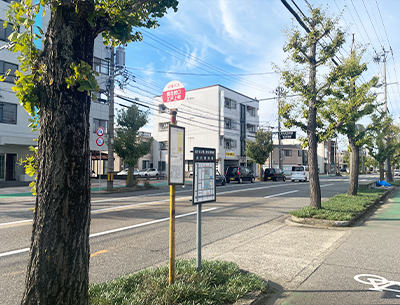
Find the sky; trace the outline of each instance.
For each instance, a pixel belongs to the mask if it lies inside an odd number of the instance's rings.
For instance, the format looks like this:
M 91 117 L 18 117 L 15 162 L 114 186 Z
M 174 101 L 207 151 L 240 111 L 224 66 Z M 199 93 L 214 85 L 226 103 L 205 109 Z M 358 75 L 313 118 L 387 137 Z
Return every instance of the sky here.
M 160 19 L 158 28 L 141 30 L 144 41 L 131 43 L 126 47 L 126 67 L 131 77 L 122 94 L 139 99 L 142 104 L 150 107 L 149 123 L 145 126 L 145 130 L 152 131 L 153 109 L 153 97 L 161 94 L 167 83 L 173 80 L 179 80 L 189 90 L 218 84 L 253 98 L 261 99 L 259 112 L 260 126 L 278 126 L 278 106 L 274 90 L 282 84 L 279 75 L 274 70 L 273 64 L 283 68 L 287 54 L 282 50 L 286 40 L 284 30 L 298 24 L 280 0 L 179 0 L 178 12 L 168 11 L 167 15 Z M 400 28 L 400 0 L 327 0 L 323 1 L 303 0 L 287 0 L 290 6 L 296 10 L 295 3 L 304 15 L 309 16 L 309 5 L 326 8 L 331 16 L 337 16 L 342 13 L 338 23 L 348 34 L 345 44 L 338 56 L 347 56 L 350 52 L 353 33 L 356 42 L 368 47 L 364 58 L 369 70 L 362 75 L 366 81 L 377 75 L 383 81 L 383 64 L 372 61 L 374 56 L 383 54 L 383 48 L 388 51 L 386 61 L 388 109 L 398 124 L 400 115 L 400 84 L 391 84 L 398 82 L 400 55 L 400 36 L 397 32 Z M 383 101 L 383 88 L 377 90 L 378 100 Z M 118 103 L 127 105 L 129 103 L 116 99 Z M 360 123 L 367 124 L 369 120 L 365 119 Z

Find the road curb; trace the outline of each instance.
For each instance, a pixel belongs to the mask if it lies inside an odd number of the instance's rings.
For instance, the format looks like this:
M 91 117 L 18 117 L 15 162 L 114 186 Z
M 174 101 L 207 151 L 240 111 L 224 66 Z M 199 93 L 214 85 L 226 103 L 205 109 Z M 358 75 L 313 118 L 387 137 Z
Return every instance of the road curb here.
M 347 227 L 351 226 L 367 214 L 377 205 L 383 202 L 393 191 L 397 187 L 393 186 L 385 191 L 380 198 L 376 200 L 370 204 L 362 211 L 355 215 L 351 220 L 347 221 L 336 221 L 323 219 L 309 218 L 300 218 L 292 215 L 292 216 L 285 220 L 285 224 L 289 226 L 296 226 L 313 227 L 330 228 Z

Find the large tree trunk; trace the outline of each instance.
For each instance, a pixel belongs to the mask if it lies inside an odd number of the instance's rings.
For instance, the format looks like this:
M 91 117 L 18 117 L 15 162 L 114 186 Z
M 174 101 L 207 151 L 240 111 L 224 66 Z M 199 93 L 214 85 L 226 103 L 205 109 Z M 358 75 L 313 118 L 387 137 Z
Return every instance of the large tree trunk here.
M 392 173 L 391 162 L 390 156 L 389 155 L 386 162 L 388 166 L 388 172 L 387 176 L 388 182 L 392 182 L 394 181 Z
M 312 60 L 311 65 L 309 79 L 309 85 L 311 88 L 313 96 L 309 102 L 309 106 L 307 128 L 308 150 L 309 173 L 310 185 L 310 206 L 320 209 L 321 207 L 321 193 L 319 179 L 317 148 L 318 142 L 316 136 L 316 120 L 317 112 L 315 95 L 316 91 L 316 65 L 315 60 L 316 48 L 316 44 L 315 42 L 311 49 L 310 59 Z
M 386 161 L 381 161 L 380 160 L 379 165 L 380 171 L 379 169 L 380 175 L 380 181 L 384 180 L 384 162 Z
M 348 195 L 352 196 L 356 196 L 357 194 L 358 189 L 359 167 L 359 148 L 356 144 L 353 138 L 349 137 L 348 138 L 351 150 L 350 157 L 350 182 L 348 191 Z
M 90 182 L 89 114 L 91 100 L 87 92 L 79 92 L 75 87 L 68 90 L 65 80 L 73 72 L 70 66 L 74 61 L 78 65 L 82 59 L 91 65 L 93 58 L 94 33 L 87 21 L 87 16 L 93 9 L 93 3 L 89 1 L 81 1 L 74 3 L 64 1 L 61 5 L 55 4 L 47 30 L 45 48 L 40 60 L 44 65 L 44 76 L 38 87 L 40 107 L 40 132 L 38 140 L 38 156 L 37 193 L 33 223 L 33 228 L 26 281 L 22 304 L 59 305 L 79 305 L 88 303 L 89 264 Z

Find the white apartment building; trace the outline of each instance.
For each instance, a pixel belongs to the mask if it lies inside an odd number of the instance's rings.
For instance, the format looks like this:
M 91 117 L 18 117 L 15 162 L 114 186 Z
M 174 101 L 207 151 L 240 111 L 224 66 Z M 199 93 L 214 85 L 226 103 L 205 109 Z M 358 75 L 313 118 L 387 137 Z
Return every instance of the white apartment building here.
M 185 170 L 188 174 L 193 171 L 193 147 L 216 148 L 217 168 L 220 173 L 225 173 L 227 167 L 234 165 L 248 166 L 257 175 L 256 165 L 244 155 L 246 139 L 254 140 L 259 123 L 259 101 L 219 85 L 212 86 L 186 91 L 185 100 L 178 109 L 177 116 L 177 125 L 185 128 Z M 153 146 L 153 165 L 162 171 L 166 171 L 168 142 L 168 126 L 171 120 L 170 112 L 163 103 L 161 95 L 154 98 L 155 108 L 153 134 L 155 140 Z
M 38 137 L 38 132 L 32 132 L 28 125 L 30 116 L 19 103 L 18 99 L 11 89 L 14 83 L 14 73 L 18 68 L 19 63 L 17 59 L 18 54 L 12 52 L 6 49 L 0 50 L 0 76 L 11 68 L 11 73 L 4 82 L 0 82 L 0 181 L 8 180 L 23 181 L 32 179 L 25 175 L 24 167 L 18 161 L 31 153 L 28 147 L 36 145 L 35 139 Z M 96 132 L 97 127 L 102 126 L 108 131 L 108 121 L 109 107 L 107 101 L 104 97 L 99 95 L 100 99 L 92 102 L 90 116 L 91 128 L 90 147 L 92 151 L 92 166 L 99 165 L 104 173 L 107 168 L 107 143 L 100 147 L 97 146 L 96 141 L 97 137 Z M 109 70 L 109 61 L 105 59 L 106 50 L 100 34 L 95 41 L 93 69 L 100 73 L 98 80 L 101 90 L 105 92 Z M 3 21 L 6 20 L 6 13 L 10 0 L 0 0 L 0 48 L 8 43 L 7 38 L 12 32 L 11 26 L 3 29 Z M 50 14 L 49 12 L 42 18 L 39 13 L 36 22 L 46 32 Z M 98 159 L 100 149 L 104 154 L 101 163 Z

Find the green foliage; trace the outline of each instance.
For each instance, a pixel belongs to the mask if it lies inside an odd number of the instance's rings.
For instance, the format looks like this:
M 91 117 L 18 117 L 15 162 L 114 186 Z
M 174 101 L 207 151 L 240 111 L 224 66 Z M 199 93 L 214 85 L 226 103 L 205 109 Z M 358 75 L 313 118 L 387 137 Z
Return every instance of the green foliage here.
M 253 141 L 246 139 L 246 148 L 245 155 L 250 158 L 258 164 L 264 164 L 273 148 L 272 133 L 268 131 L 264 131 L 263 129 L 258 129 L 255 135 L 255 140 Z
M 361 62 L 363 54 L 365 50 L 356 51 L 355 50 L 347 58 L 343 58 L 340 65 L 336 67 L 337 81 L 331 87 L 331 95 L 321 109 L 321 115 L 329 124 L 327 128 L 330 134 L 340 133 L 345 135 L 359 147 L 365 143 L 365 138 L 366 128 L 359 128 L 356 124 L 360 119 L 373 113 L 376 109 L 376 96 L 369 90 L 377 84 L 378 78 L 374 77 L 369 82 L 364 82 L 360 85 L 355 84 L 357 81 L 367 69 L 367 65 Z
M 371 117 L 372 123 L 368 127 L 368 132 L 366 136 L 366 146 L 371 156 L 380 163 L 385 161 L 388 157 L 392 156 L 399 147 L 399 143 L 396 139 L 400 131 L 400 127 L 393 125 L 393 118 L 385 113 L 379 115 L 374 113 Z
M 266 292 L 266 286 L 264 281 L 259 277 L 253 274 L 240 270 L 236 264 L 230 262 L 214 261 L 202 261 L 202 268 L 199 272 L 196 268 L 196 261 L 177 260 L 175 268 L 175 282 L 172 286 L 168 284 L 168 275 L 169 269 L 167 264 L 156 269 L 146 269 L 134 274 L 128 275 L 106 283 L 90 285 L 89 294 L 89 305 L 100 305 L 111 304 L 115 305 L 122 304 L 143 305 L 141 304 L 168 305 L 173 305 L 183 304 L 187 305 L 198 304 L 229 304 L 235 302 L 249 292 L 259 290 Z
M 82 60 L 81 63 L 77 65 L 74 63 L 72 63 L 71 68 L 74 72 L 71 76 L 65 79 L 68 89 L 75 86 L 75 85 L 79 85 L 77 89 L 79 92 L 87 91 L 89 95 L 91 91 L 99 92 L 99 86 L 95 77 L 99 75 L 98 73 L 93 71 L 89 65 Z
M 284 86 L 290 89 L 297 97 L 285 98 L 280 107 L 279 112 L 283 119 L 284 126 L 288 128 L 293 127 L 297 127 L 306 132 L 308 128 L 314 129 L 314 133 L 318 141 L 322 141 L 329 136 L 326 132 L 326 128 L 322 119 L 318 114 L 324 103 L 324 98 L 331 93 L 330 85 L 335 82 L 337 77 L 337 70 L 327 62 L 334 57 L 344 42 L 345 33 L 338 26 L 338 18 L 332 18 L 328 12 L 320 9 L 322 8 L 316 8 L 309 11 L 311 17 L 302 19 L 309 30 L 308 34 L 296 27 L 286 30 L 287 41 L 283 49 L 289 55 L 285 61 L 286 67 L 282 69 L 275 65 L 275 69 L 280 73 Z M 317 78 L 317 74 L 319 67 L 323 67 L 327 73 Z M 310 116 L 316 118 L 309 121 L 310 112 L 314 113 Z M 320 42 L 329 35 L 330 39 Z M 307 139 L 304 139 L 304 145 L 308 145 Z
M 354 216 L 376 200 L 378 200 L 385 190 L 379 189 L 358 188 L 357 196 L 350 196 L 346 194 L 339 194 L 322 203 L 322 208 L 318 209 L 307 206 L 295 211 L 290 212 L 291 215 L 302 218 L 313 218 L 340 221 L 346 221 L 351 220 Z
M 144 140 L 138 137 L 138 130 L 148 122 L 148 112 L 141 112 L 136 105 L 132 104 L 127 110 L 123 109 L 119 111 L 117 119 L 118 127 L 116 130 L 116 135 L 114 143 L 115 153 L 132 167 L 136 164 L 139 158 L 150 152 L 153 139 L 152 138 Z
M 37 169 L 38 149 L 36 145 L 36 147 L 31 146 L 30 145 L 29 150 L 34 153 L 31 155 L 27 155 L 26 154 L 25 159 L 20 159 L 20 164 L 25 166 L 25 172 L 28 176 L 33 177 L 37 173 Z M 35 176 L 35 181 L 33 181 L 28 185 L 31 187 L 31 191 L 34 196 L 36 195 L 36 179 L 37 177 Z

